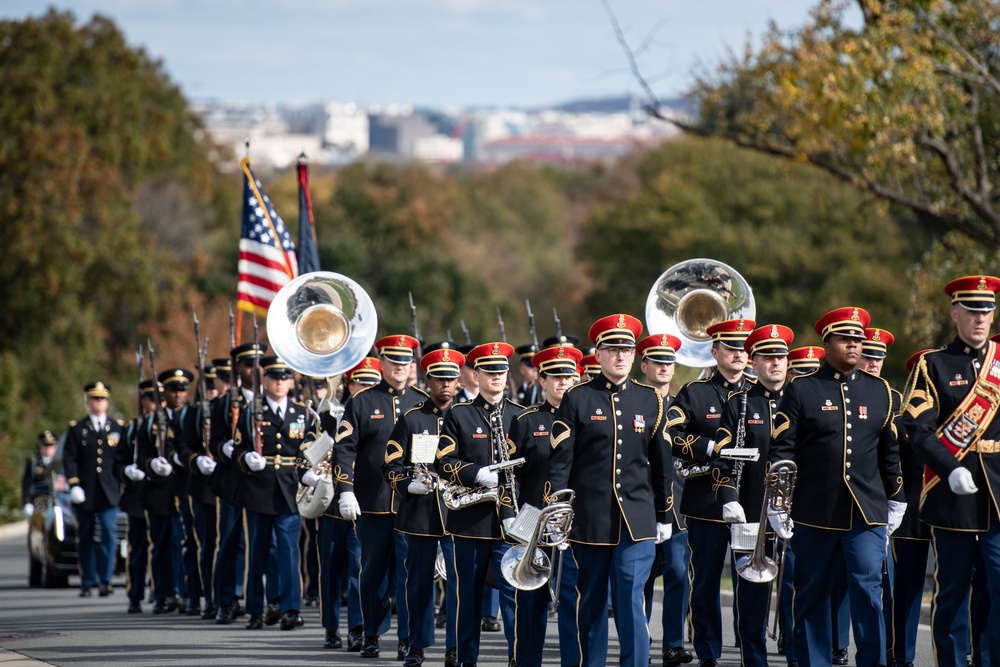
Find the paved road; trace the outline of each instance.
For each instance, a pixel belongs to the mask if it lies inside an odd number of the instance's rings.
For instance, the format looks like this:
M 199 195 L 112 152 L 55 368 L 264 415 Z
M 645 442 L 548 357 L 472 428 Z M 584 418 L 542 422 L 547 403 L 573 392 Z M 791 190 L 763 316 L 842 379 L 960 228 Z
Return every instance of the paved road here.
M 287 633 L 276 626 L 257 631 L 246 631 L 240 623 L 227 626 L 175 614 L 155 616 L 148 612 L 138 615 L 127 615 L 123 579 L 116 579 L 113 597 L 81 599 L 76 596 L 78 580 L 71 577 L 70 588 L 59 590 L 33 589 L 27 587 L 27 553 L 23 532 L 7 530 L 0 532 L 0 667 L 47 664 L 71 667 L 102 667 L 110 663 L 126 665 L 322 665 L 395 664 L 395 627 L 383 645 L 383 658 L 378 661 L 361 660 L 355 653 L 322 649 L 323 632 L 316 607 L 304 609 L 305 626 Z M 489 667 L 506 665 L 506 644 L 501 633 L 484 633 L 480 665 Z M 739 653 L 733 646 L 732 617 L 727 610 L 724 622 L 726 647 L 720 665 L 739 666 Z M 426 651 L 428 665 L 443 665 L 444 630 L 437 630 L 437 645 Z M 927 628 L 921 634 L 916 665 L 933 665 Z M 554 618 L 549 625 L 550 648 L 546 650 L 545 665 L 559 666 Z M 658 604 L 653 621 L 654 652 L 660 650 Z M 612 622 L 609 664 L 616 661 L 618 647 Z M 784 666 L 784 656 L 778 656 L 772 641 L 771 666 Z

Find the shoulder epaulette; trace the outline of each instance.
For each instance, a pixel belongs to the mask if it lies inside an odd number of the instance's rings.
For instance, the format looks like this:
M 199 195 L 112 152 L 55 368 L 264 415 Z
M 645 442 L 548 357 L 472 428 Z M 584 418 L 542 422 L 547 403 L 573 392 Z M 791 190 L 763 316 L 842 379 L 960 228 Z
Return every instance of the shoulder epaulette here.
M 77 425 L 78 421 L 76 420 L 72 420 L 69 424 L 70 427 L 74 427 Z
M 508 403 L 513 406 L 519 408 L 523 410 L 527 409 L 527 406 L 522 405 L 510 399 L 507 399 Z
M 539 410 L 539 406 L 533 406 L 528 408 L 522 413 L 516 417 L 518 421 L 527 416 L 537 413 Z
M 424 396 L 429 398 L 430 394 L 425 390 L 417 386 L 412 386 L 408 388 Z
M 422 409 L 426 402 L 420 402 L 408 409 L 402 414 L 405 416 L 412 412 L 418 411 Z

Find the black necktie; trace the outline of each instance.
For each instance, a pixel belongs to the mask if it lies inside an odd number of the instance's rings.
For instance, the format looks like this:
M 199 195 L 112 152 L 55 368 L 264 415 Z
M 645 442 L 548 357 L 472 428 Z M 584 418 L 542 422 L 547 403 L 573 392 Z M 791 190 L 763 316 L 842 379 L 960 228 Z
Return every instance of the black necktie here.
M 280 423 L 284 422 L 283 421 L 283 414 L 282 410 L 280 406 L 276 406 L 275 413 L 277 417 L 277 421 Z

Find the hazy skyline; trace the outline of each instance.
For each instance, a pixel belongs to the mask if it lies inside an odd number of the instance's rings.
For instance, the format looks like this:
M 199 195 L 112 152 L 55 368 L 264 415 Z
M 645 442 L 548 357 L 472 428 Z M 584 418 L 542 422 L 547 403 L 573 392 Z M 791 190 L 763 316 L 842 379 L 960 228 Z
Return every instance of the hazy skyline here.
M 286 0 L 282 3 L 228 0 L 197 2 L 190 0 L 74 0 L 49 3 L 27 0 L 8 0 L 0 5 L 0 18 L 17 19 L 40 15 L 50 6 L 75 13 L 78 23 L 87 22 L 95 12 L 110 17 L 123 31 L 129 44 L 162 61 L 166 72 L 189 99 L 262 102 L 297 102 L 330 99 L 368 103 L 408 103 L 424 106 L 536 106 L 638 91 L 601 0 Z M 749 33 L 757 41 L 772 19 L 784 30 L 803 25 L 814 2 L 803 0 L 734 0 L 699 2 L 679 0 L 609 0 L 630 43 L 636 48 L 659 26 L 638 61 L 660 97 L 679 96 L 691 83 L 691 71 L 697 64 L 714 65 L 731 49 L 740 51 Z

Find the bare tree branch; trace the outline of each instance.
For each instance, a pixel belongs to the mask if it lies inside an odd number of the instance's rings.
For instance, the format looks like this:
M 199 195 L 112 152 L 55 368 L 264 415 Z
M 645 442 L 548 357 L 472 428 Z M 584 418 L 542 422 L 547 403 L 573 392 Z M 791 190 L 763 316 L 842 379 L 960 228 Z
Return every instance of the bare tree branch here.
M 952 33 L 945 30 L 923 12 L 919 14 L 921 22 L 929 27 L 939 36 L 949 43 L 963 58 L 966 62 L 984 78 L 984 84 L 993 89 L 996 93 L 1000 94 L 1000 80 L 994 77 L 988 68 L 984 65 L 964 47 Z
M 935 137 L 924 136 L 918 138 L 918 143 L 924 146 L 939 156 L 948 174 L 954 189 L 992 228 L 994 239 L 1000 234 L 1000 217 L 987 199 L 980 197 L 978 193 L 971 190 L 962 179 L 961 170 L 958 160 L 945 142 Z
M 975 155 L 975 168 L 978 194 L 982 200 L 989 201 L 991 187 L 989 175 L 989 170 L 984 143 L 982 128 L 977 120 L 979 113 L 979 93 L 974 89 L 969 90 L 970 98 L 970 132 Z
M 611 22 L 617 39 L 623 49 L 633 76 L 643 89 L 647 97 L 646 112 L 659 119 L 668 120 L 662 113 L 659 99 L 643 76 L 636 61 L 634 54 L 625 37 L 615 14 L 608 0 L 601 0 L 603 4 Z M 648 110 L 655 109 L 655 113 Z

